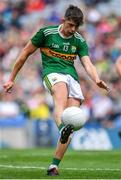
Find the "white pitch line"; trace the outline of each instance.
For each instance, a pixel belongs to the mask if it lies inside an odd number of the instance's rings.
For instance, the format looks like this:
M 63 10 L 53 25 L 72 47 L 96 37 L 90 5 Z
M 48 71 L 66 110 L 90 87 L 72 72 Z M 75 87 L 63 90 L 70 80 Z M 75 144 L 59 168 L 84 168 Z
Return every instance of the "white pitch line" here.
M 121 171 L 121 169 L 119 168 L 61 168 L 59 169 L 66 170 L 81 171 Z M 44 170 L 47 168 L 45 167 L 30 166 L 18 166 L 8 165 L 4 165 L 0 164 L 0 167 L 3 168 L 8 168 L 23 169 L 37 169 Z
M 39 169 L 43 170 L 47 168 L 44 167 L 40 167 L 34 166 L 20 166 L 6 165 L 0 165 L 1 168 L 10 168 L 23 169 Z
M 28 157 L 32 156 L 30 157 L 40 156 L 40 153 L 32 153 L 30 154 L 26 154 L 22 155 L 22 154 L 18 156 L 21 157 Z M 8 157 L 8 155 L 4 155 L 0 156 L 0 159 L 5 158 L 13 157 L 15 155 L 13 154 L 9 155 Z M 42 153 L 41 156 L 50 156 L 52 154 Z

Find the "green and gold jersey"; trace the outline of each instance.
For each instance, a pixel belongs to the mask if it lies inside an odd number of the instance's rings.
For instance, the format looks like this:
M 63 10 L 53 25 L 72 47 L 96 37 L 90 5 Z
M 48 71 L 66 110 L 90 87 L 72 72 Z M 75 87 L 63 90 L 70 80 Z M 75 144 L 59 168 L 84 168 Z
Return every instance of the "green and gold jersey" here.
M 51 26 L 40 29 L 32 38 L 31 40 L 32 44 L 39 48 L 41 48 L 40 49 L 42 56 L 43 73 L 43 77 L 48 74 L 53 73 L 59 73 L 68 74 L 78 81 L 78 76 L 76 70 L 74 66 L 74 60 L 75 60 L 77 55 L 80 57 L 82 57 L 86 55 L 88 55 L 88 49 L 87 44 L 85 40 L 79 33 L 75 32 L 75 34 L 70 37 L 66 38 L 64 38 L 61 34 L 59 30 L 61 26 L 62 25 L 58 26 Z

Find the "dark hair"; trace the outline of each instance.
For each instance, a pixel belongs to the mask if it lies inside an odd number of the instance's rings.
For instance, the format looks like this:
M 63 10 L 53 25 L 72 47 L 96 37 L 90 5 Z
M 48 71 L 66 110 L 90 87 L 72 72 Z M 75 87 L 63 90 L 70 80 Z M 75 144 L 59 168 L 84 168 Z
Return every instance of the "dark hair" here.
M 82 10 L 77 7 L 78 6 L 71 5 L 67 8 L 67 9 L 65 13 L 65 16 L 64 16 L 66 20 L 73 20 L 76 24 L 78 26 L 83 24 L 83 12 L 81 11 Z

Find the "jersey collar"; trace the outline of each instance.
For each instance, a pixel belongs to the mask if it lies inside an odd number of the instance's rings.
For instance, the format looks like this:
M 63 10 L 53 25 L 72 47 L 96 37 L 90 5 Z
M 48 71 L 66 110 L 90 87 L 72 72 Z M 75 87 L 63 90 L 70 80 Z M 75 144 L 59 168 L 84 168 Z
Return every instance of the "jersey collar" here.
M 61 23 L 58 27 L 58 32 L 60 36 L 64 39 L 68 39 L 72 37 L 74 35 L 72 35 L 68 37 L 62 36 L 64 35 L 60 32 L 60 28 L 64 25 L 62 24 Z

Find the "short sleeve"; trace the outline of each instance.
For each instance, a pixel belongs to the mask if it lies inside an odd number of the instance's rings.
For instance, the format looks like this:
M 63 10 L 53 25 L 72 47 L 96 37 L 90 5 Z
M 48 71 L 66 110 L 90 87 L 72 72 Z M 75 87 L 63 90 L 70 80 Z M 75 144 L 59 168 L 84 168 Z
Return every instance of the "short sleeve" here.
M 84 56 L 88 56 L 89 55 L 88 50 L 88 46 L 85 40 L 83 41 L 79 40 L 78 53 L 78 55 L 80 58 Z
M 32 44 L 39 48 L 39 47 L 43 47 L 44 43 L 44 36 L 43 29 L 40 29 L 31 39 Z

